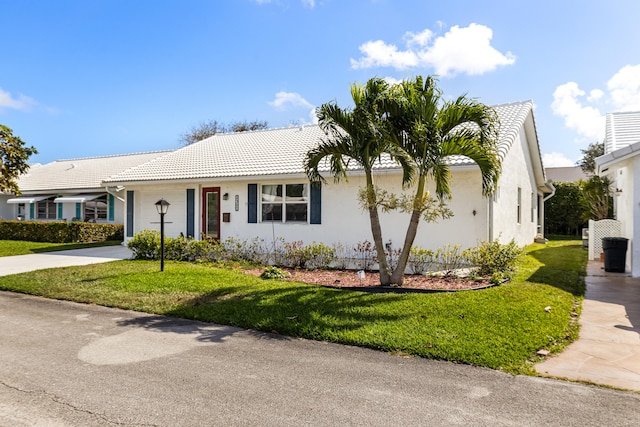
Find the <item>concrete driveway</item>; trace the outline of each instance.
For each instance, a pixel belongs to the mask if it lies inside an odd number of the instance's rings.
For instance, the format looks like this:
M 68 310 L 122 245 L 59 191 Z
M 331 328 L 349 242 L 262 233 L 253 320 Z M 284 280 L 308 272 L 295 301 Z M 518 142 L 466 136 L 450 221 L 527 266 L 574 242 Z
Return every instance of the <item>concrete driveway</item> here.
M 640 418 L 640 395 L 557 380 L 511 375 L 483 368 L 393 355 L 371 350 L 273 335 L 230 327 L 0 292 L 0 426 L 11 426 L 337 426 L 635 426 Z
M 61 251 L 39 253 L 6 257 L 0 257 L 0 276 L 21 273 L 36 270 L 51 268 L 92 264 L 131 258 L 132 254 L 130 250 L 125 246 L 119 245 Z

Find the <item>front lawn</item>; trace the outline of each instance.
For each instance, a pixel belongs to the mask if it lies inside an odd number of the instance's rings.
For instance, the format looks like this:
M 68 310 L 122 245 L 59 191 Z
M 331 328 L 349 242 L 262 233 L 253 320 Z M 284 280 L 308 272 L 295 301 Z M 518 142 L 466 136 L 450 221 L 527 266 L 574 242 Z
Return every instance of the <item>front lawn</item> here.
M 29 254 L 55 251 L 77 249 L 111 245 L 118 245 L 122 243 L 119 241 L 110 241 L 91 243 L 58 243 L 38 242 L 7 240 L 0 240 L 0 256 L 9 256 Z
M 444 293 L 375 294 L 329 288 L 301 283 L 265 280 L 233 270 L 179 262 L 168 262 L 162 274 L 156 261 L 124 261 L 39 271 L 0 278 L 0 289 L 69 300 L 236 326 L 286 335 L 367 347 L 395 353 L 479 365 L 514 373 L 534 373 L 531 364 L 540 349 L 558 351 L 577 337 L 578 326 L 575 321 L 584 292 L 584 278 L 587 256 L 579 241 L 553 241 L 546 245 L 536 244 L 530 246 L 520 262 L 518 271 L 510 283 L 484 290 Z

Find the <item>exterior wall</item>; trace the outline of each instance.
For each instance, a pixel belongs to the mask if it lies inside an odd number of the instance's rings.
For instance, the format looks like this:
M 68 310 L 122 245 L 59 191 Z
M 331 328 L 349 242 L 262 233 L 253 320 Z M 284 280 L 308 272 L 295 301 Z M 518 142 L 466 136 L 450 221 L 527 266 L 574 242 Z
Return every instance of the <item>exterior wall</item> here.
M 4 219 L 7 220 L 12 219 L 16 219 L 16 214 L 17 208 L 7 203 L 8 199 L 15 196 L 12 196 L 0 194 L 0 219 Z
M 608 174 L 612 182 L 612 187 L 621 191 L 615 191 L 614 204 L 614 217 L 621 222 L 621 236 L 629 239 L 627 250 L 627 258 L 625 268 L 626 271 L 630 271 L 634 277 L 640 277 L 640 247 L 634 243 L 640 241 L 640 230 L 636 230 L 635 224 L 637 215 L 640 215 L 640 207 L 637 205 L 640 200 L 640 194 L 635 194 L 640 191 L 640 176 L 637 176 L 640 171 L 640 156 L 636 156 L 610 166 Z
M 37 203 L 29 204 L 25 204 L 25 220 L 54 221 L 61 220 L 70 221 L 74 218 L 79 218 L 82 220 L 84 216 L 84 207 L 80 206 L 80 212 L 78 214 L 77 203 L 59 203 L 55 206 L 62 205 L 61 210 L 56 206 L 56 219 L 37 219 Z M 110 223 L 123 224 L 125 211 L 124 206 L 124 191 L 117 193 L 113 193 L 113 207 L 108 207 L 107 216 L 107 220 L 98 220 L 99 223 Z M 17 219 L 18 205 L 7 203 L 7 199 L 17 197 L 13 195 L 0 195 L 0 219 Z M 109 212 L 113 211 L 113 220 L 109 220 Z M 76 191 L 69 194 L 70 195 L 82 193 L 81 191 Z M 64 195 L 57 192 L 56 195 Z M 111 198 L 107 195 L 108 200 Z
M 516 243 L 521 246 L 532 243 L 538 231 L 539 209 L 537 203 L 541 194 L 538 190 L 533 173 L 526 135 L 522 127 L 519 135 L 503 161 L 503 168 L 499 183 L 499 188 L 493 203 L 493 231 L 492 239 L 497 239 L 503 243 L 508 243 L 511 239 L 515 239 Z M 517 218 L 518 188 L 521 188 L 521 218 L 519 223 Z
M 280 238 L 286 241 L 321 242 L 330 245 L 337 243 L 353 245 L 363 241 L 373 242 L 368 212 L 362 210 L 357 199 L 358 189 L 365 184 L 362 176 L 352 176 L 348 182 L 334 183 L 331 178 L 322 187 L 322 209 L 321 224 L 279 223 L 268 222 L 248 223 L 248 184 L 279 184 L 307 182 L 306 178 L 290 179 L 268 179 L 245 181 L 209 181 L 196 184 L 169 184 L 128 186 L 127 191 L 134 191 L 134 234 L 145 229 L 160 230 L 159 217 L 154 205 L 162 197 L 171 204 L 165 218 L 165 234 L 171 238 L 187 234 L 187 189 L 195 189 L 195 237 L 199 238 L 202 227 L 202 187 L 219 187 L 221 195 L 228 193 L 228 200 L 220 200 L 220 212 L 229 214 L 230 222 L 221 222 L 221 240 L 233 237 L 250 240 L 257 237 L 268 244 Z M 487 200 L 481 197 L 481 181 L 479 171 L 475 168 L 454 172 L 452 182 L 452 200 L 448 203 L 454 214 L 453 218 L 430 224 L 421 221 L 414 245 L 434 249 L 449 244 L 458 244 L 464 248 L 474 246 L 487 238 L 488 221 Z M 380 214 L 384 242 L 391 242 L 394 249 L 402 246 L 410 215 L 402 213 Z M 377 186 L 399 193 L 400 176 L 396 174 L 381 174 L 376 177 Z M 236 196 L 238 200 L 236 211 Z

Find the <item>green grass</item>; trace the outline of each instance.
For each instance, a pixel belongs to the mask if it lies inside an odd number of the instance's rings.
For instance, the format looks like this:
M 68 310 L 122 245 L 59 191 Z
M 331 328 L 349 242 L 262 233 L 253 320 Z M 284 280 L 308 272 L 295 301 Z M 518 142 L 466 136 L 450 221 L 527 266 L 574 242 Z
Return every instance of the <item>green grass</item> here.
M 546 245 L 536 244 L 529 247 L 513 280 L 507 284 L 479 291 L 425 294 L 371 294 L 275 280 L 265 280 L 233 270 L 186 263 L 167 262 L 163 273 L 158 272 L 158 262 L 126 261 L 39 271 L 0 278 L 0 289 L 44 296 L 230 325 L 286 335 L 367 347 L 397 353 L 484 366 L 509 372 L 533 374 L 532 363 L 537 360 L 535 354 L 540 349 L 557 351 L 576 338 L 578 325 L 574 321 L 583 295 L 586 254 L 578 241 L 553 241 Z
M 65 250 L 77 249 L 101 246 L 119 245 L 121 241 L 113 241 L 90 243 L 58 243 L 36 242 L 23 241 L 5 240 L 0 240 L 0 257 L 38 253 Z

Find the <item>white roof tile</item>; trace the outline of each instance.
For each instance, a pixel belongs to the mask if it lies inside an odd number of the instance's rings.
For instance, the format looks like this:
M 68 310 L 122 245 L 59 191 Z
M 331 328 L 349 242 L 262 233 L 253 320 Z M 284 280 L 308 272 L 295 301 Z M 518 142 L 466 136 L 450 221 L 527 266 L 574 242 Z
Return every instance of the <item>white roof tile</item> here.
M 27 174 L 19 176 L 18 186 L 23 194 L 46 191 L 96 189 L 102 187 L 102 181 L 110 176 L 168 153 L 170 151 L 157 151 L 159 152 L 140 153 L 110 156 L 61 160 L 42 165 L 35 165 L 29 168 Z
M 162 180 L 204 179 L 299 174 L 304 174 L 303 160 L 308 150 L 317 145 L 318 141 L 325 136 L 317 124 L 305 126 L 216 135 L 136 166 L 104 180 L 105 183 L 146 182 Z M 499 140 L 500 154 L 504 157 L 517 137 L 522 126 L 532 110 L 532 101 L 526 101 L 495 106 L 500 120 Z M 460 156 L 452 156 L 449 161 L 453 165 L 474 164 L 470 159 Z M 386 156 L 378 167 L 380 169 L 395 169 L 399 166 Z
M 618 149 L 635 143 L 640 142 L 640 112 L 615 112 L 606 115 L 605 151 L 605 154 L 610 153 Z

